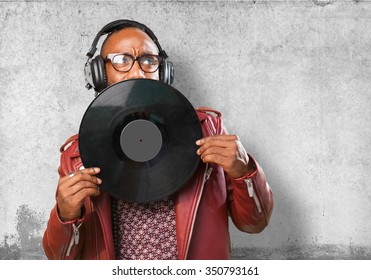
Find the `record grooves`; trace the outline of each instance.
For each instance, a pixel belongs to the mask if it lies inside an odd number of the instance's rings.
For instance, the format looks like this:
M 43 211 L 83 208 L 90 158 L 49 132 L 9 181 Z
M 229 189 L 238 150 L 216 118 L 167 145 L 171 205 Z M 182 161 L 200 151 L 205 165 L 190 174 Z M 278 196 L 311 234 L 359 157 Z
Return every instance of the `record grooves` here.
M 178 91 L 170 86 L 158 81 L 146 79 L 133 79 L 114 84 L 100 93 L 89 106 L 84 115 L 79 129 L 79 148 L 82 161 L 85 167 L 100 167 L 101 171 L 99 175 L 103 182 L 101 188 L 116 198 L 136 202 L 147 202 L 163 198 L 174 193 L 183 187 L 194 173 L 199 163 L 199 157 L 196 153 L 197 147 L 195 141 L 202 137 L 201 126 L 196 112 L 190 102 Z

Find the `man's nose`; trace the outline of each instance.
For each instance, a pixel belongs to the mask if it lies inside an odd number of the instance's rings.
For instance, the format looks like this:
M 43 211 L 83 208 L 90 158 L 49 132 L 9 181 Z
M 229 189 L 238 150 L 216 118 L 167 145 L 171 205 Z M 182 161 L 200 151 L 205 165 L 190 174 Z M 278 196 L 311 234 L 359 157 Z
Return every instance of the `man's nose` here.
M 127 76 L 128 79 L 142 78 L 146 78 L 145 77 L 144 73 L 140 67 L 138 60 L 134 61 L 133 67 L 131 69 L 128 73 Z

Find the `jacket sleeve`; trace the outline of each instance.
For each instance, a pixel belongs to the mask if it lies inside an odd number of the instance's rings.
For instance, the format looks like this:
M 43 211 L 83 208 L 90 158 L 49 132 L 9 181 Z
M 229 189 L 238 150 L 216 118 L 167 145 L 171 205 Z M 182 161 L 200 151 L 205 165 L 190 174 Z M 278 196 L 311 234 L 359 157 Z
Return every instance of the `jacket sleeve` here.
M 272 213 L 273 205 L 273 195 L 270 187 L 266 181 L 265 174 L 254 158 L 248 155 L 254 167 L 255 171 L 240 178 L 234 179 L 231 178 L 225 173 L 228 195 L 229 210 L 232 220 L 237 228 L 242 231 L 250 233 L 260 233 L 268 224 Z M 223 120 L 220 112 L 214 110 L 206 107 L 202 107 L 197 109 L 201 121 L 204 120 L 204 126 L 203 134 L 206 136 L 217 134 L 229 134 L 223 124 Z
M 259 233 L 268 225 L 272 212 L 274 203 L 272 190 L 266 180 L 265 175 L 262 169 L 254 159 L 249 154 L 249 158 L 253 163 L 255 170 L 252 174 L 247 174 L 241 178 L 233 179 L 226 174 L 226 178 L 228 191 L 230 216 L 235 225 L 239 230 L 250 233 Z
M 47 257 L 54 260 L 65 259 L 76 259 L 80 258 L 85 239 L 84 221 L 86 214 L 85 206 L 83 207 L 81 216 L 79 218 L 72 221 L 64 222 L 59 219 L 57 202 L 51 212 L 43 238 L 43 247 Z M 60 177 L 66 176 L 70 172 L 78 169 L 81 164 L 81 160 L 79 156 L 78 149 L 77 136 L 75 135 L 66 141 L 66 143 L 61 148 L 61 152 L 60 165 L 58 170 Z

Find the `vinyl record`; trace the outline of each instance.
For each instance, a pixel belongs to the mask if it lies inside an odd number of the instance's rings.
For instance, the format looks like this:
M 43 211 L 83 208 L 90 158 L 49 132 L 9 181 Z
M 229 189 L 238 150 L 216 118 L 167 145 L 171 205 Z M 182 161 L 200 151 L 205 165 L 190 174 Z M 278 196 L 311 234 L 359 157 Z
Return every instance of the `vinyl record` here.
M 95 98 L 86 111 L 81 122 L 79 133 L 79 148 L 82 161 L 85 167 L 99 167 L 101 171 L 98 176 L 102 181 L 101 188 L 116 198 L 134 202 L 145 202 L 157 200 L 173 194 L 185 185 L 197 168 L 200 159 L 196 152 L 198 148 L 195 142 L 202 137 L 201 126 L 196 112 L 190 102 L 178 91 L 170 86 L 158 81 L 146 79 L 133 79 L 114 84 L 103 91 Z

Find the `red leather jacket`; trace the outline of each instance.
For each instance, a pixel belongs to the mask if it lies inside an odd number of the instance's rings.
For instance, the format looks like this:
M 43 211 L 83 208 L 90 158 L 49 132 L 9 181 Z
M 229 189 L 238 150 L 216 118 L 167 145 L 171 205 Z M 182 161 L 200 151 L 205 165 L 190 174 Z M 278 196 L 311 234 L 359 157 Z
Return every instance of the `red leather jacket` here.
M 175 198 L 176 224 L 176 231 L 179 259 L 230 259 L 230 238 L 228 228 L 228 213 L 239 230 L 250 233 L 257 233 L 262 231 L 268 224 L 273 209 L 273 198 L 271 190 L 259 165 L 250 157 L 256 168 L 255 172 L 238 179 L 230 179 L 219 165 L 200 163 L 197 170 L 185 187 L 176 193 Z M 98 198 L 86 198 L 81 217 L 73 221 L 63 223 L 59 218 L 57 212 L 57 205 L 52 209 L 46 230 L 43 237 L 43 244 L 46 255 L 50 259 L 115 259 L 114 246 L 112 234 L 111 209 L 110 196 L 102 191 Z M 65 176 L 82 165 L 78 149 L 77 134 L 68 140 L 61 148 L 62 155 L 59 170 L 60 176 Z M 203 137 L 211 135 L 224 133 L 220 113 L 206 108 L 200 108 L 197 112 L 202 125 Z

